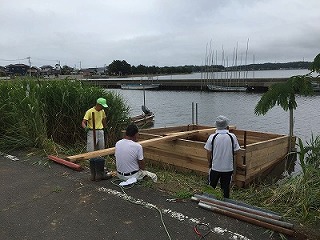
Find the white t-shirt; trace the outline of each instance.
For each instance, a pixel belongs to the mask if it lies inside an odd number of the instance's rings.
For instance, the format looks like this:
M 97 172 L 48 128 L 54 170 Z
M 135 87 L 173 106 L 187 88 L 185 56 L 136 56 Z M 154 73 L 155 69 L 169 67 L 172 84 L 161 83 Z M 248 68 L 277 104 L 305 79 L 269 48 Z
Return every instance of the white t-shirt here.
M 121 172 L 122 173 L 129 173 L 134 171 L 139 170 L 138 160 L 143 160 L 143 150 L 142 146 L 138 143 L 131 140 L 125 139 L 121 139 L 116 143 L 115 148 L 116 165 L 117 171 Z
M 216 133 L 210 135 L 204 147 L 207 150 L 213 152 L 212 166 L 211 168 L 216 171 L 225 172 L 233 171 L 233 152 L 234 151 L 240 150 L 240 146 L 236 137 L 233 133 L 231 133 L 227 130 L 216 130 Z M 214 142 L 213 151 L 212 150 L 212 141 L 213 137 L 215 134 L 219 134 L 215 137 Z M 230 137 L 228 134 L 232 135 L 233 141 L 233 150 L 232 152 L 232 142 Z

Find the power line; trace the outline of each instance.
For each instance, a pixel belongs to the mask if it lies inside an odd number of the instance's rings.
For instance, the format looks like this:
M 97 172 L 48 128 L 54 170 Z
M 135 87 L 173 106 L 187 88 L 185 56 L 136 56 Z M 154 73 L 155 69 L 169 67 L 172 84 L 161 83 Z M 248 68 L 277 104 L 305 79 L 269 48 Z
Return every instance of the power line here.
M 9 61 L 13 62 L 11 61 L 17 61 L 26 60 L 30 58 L 28 57 L 20 59 L 11 59 L 13 60 L 5 59 L 0 59 L 2 61 L 6 61 L 11 62 Z
M 37 58 L 33 58 L 34 60 L 47 61 L 55 62 L 59 62 L 59 60 L 55 59 L 56 60 L 51 59 L 47 59 Z

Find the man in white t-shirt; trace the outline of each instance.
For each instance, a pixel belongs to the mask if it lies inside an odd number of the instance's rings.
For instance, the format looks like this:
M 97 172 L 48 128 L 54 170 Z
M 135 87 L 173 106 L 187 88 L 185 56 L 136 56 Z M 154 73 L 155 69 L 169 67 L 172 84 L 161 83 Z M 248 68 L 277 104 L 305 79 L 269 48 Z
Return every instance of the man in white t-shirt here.
M 135 178 L 140 181 L 145 175 L 142 171 L 145 169 L 145 165 L 142 146 L 136 142 L 138 137 L 138 128 L 135 124 L 130 124 L 126 129 L 126 133 L 124 138 L 118 141 L 115 146 L 115 151 L 116 163 L 117 175 L 119 179 L 123 180 L 127 180 L 130 178 Z
M 204 147 L 207 151 L 207 157 L 209 165 L 209 178 L 208 176 L 209 184 L 215 189 L 219 180 L 220 180 L 220 185 L 223 192 L 224 198 L 229 198 L 230 194 L 230 187 L 231 177 L 235 168 L 234 163 L 234 152 L 239 150 L 240 146 L 236 137 L 234 134 L 229 132 L 228 127 L 230 120 L 224 116 L 218 116 L 215 123 L 217 129 L 215 133 L 210 135 Z

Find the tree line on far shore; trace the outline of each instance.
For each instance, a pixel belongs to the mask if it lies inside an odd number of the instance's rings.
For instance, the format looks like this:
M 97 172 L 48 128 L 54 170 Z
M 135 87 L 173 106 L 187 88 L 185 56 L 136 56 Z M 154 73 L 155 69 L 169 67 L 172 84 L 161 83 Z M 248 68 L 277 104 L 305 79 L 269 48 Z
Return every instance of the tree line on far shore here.
M 226 67 L 222 65 L 207 64 L 205 65 L 195 65 L 173 66 L 165 66 L 161 67 L 153 65 L 151 66 L 147 66 L 140 64 L 136 66 L 130 64 L 124 60 L 113 60 L 109 65 L 105 65 L 105 67 L 85 68 L 77 69 L 66 65 L 62 66 L 58 64 L 54 67 L 48 65 L 38 68 L 29 66 L 22 64 L 14 64 L 9 66 L 14 66 L 9 69 L 7 65 L 6 67 L 0 67 L 0 77 L 11 76 L 22 76 L 26 75 L 29 76 L 52 75 L 66 75 L 83 74 L 88 76 L 92 75 L 125 76 L 134 75 L 160 75 L 183 74 L 187 74 L 195 72 L 211 72 L 234 71 L 244 71 L 267 70 L 292 69 L 310 69 L 311 62 L 302 61 L 282 63 L 269 63 L 255 64 L 232 66 Z
M 310 68 L 311 62 L 300 61 L 296 62 L 278 63 L 272 63 L 254 64 L 244 65 L 225 67 L 221 65 L 203 65 L 199 66 L 195 65 L 173 66 L 163 66 L 165 67 L 139 65 L 137 66 L 131 65 L 124 60 L 115 60 L 107 66 L 107 74 L 115 76 L 138 75 L 138 74 L 149 75 L 161 74 L 165 75 L 169 74 L 190 73 L 195 72 L 216 71 L 214 72 L 225 71 L 243 71 L 266 70 L 293 69 L 306 69 Z
M 226 67 L 222 65 L 200 65 L 202 66 L 195 65 L 173 66 L 165 66 L 161 67 L 153 65 L 151 66 L 147 66 L 140 64 L 136 66 L 130 64 L 124 60 L 113 60 L 104 70 L 104 75 L 117 76 L 140 75 L 161 75 L 182 74 L 186 74 L 196 72 L 206 72 L 237 71 L 244 71 L 267 70 L 294 69 L 309 69 L 312 62 L 300 61 L 296 62 L 278 63 L 270 63 L 254 64 L 234 66 Z M 65 75 L 70 74 L 75 72 L 75 69 L 68 66 L 63 66 L 61 69 L 61 74 Z M 97 69 L 92 68 L 92 72 L 97 72 Z

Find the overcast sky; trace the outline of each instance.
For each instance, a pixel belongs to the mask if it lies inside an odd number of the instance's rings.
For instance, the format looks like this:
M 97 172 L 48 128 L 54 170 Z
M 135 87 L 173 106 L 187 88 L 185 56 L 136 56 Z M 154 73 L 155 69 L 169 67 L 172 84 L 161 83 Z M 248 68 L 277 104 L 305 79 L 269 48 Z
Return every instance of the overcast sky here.
M 223 51 L 229 66 L 234 58 L 233 53 L 237 52 L 238 58 L 238 64 L 251 63 L 304 61 L 312 61 L 320 51 L 320 0 L 135 0 L 4 0 L 0 0 L 0 67 L 13 63 L 22 63 L 29 64 L 25 58 L 30 56 L 31 64 L 35 66 L 54 65 L 59 61 L 61 65 L 66 65 L 79 68 L 81 63 L 81 68 L 109 65 L 114 59 L 125 60 L 131 65 L 162 66 L 195 65 L 204 64 L 206 52 L 210 49 L 216 53 L 220 65 Z

